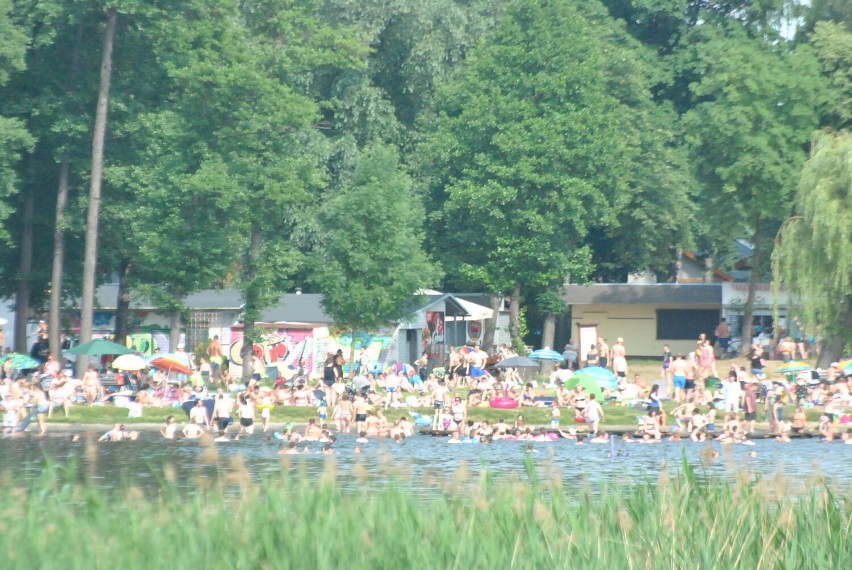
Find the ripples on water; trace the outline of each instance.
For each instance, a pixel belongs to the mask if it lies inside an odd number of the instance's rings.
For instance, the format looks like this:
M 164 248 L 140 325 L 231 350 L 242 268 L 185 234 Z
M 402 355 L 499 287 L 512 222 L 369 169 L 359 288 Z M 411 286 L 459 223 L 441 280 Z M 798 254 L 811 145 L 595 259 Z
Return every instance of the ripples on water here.
M 193 494 L 200 478 L 217 483 L 236 471 L 246 472 L 257 485 L 288 470 L 290 475 L 316 480 L 325 472 L 330 458 L 319 453 L 280 457 L 278 442 L 258 433 L 249 438 L 206 446 L 197 441 L 166 441 L 155 432 L 143 432 L 138 440 L 113 443 L 96 443 L 97 434 L 84 437 L 80 442 L 71 444 L 69 434 L 51 434 L 42 438 L 31 436 L 0 439 L 0 469 L 20 481 L 40 478 L 48 457 L 56 470 L 77 463 L 76 476 L 106 490 L 129 484 L 153 489 L 160 485 L 165 466 L 183 492 Z M 696 468 L 697 473 L 730 481 L 739 473 L 749 473 L 751 477 L 783 477 L 792 488 L 806 489 L 819 477 L 841 490 L 852 486 L 852 445 L 800 439 L 787 444 L 758 440 L 754 446 L 666 442 L 658 444 L 615 444 L 617 458 L 609 459 L 609 444 L 576 445 L 573 441 L 561 440 L 551 443 L 535 442 L 531 456 L 539 478 L 561 477 L 565 485 L 618 486 L 633 482 L 656 481 L 664 467 L 674 476 L 685 460 Z M 497 441 L 490 445 L 470 444 L 448 445 L 445 439 L 419 435 L 399 444 L 382 438 L 361 446 L 363 454 L 354 454 L 355 436 L 341 436 L 335 447 L 334 463 L 336 482 L 344 489 L 383 489 L 392 479 L 406 482 L 414 494 L 429 495 L 460 479 L 476 480 L 485 472 L 497 479 L 526 479 L 527 442 Z M 721 453 L 717 459 L 709 460 L 710 448 Z M 308 447 L 317 453 L 322 444 L 307 443 Z M 757 457 L 748 457 L 753 450 Z

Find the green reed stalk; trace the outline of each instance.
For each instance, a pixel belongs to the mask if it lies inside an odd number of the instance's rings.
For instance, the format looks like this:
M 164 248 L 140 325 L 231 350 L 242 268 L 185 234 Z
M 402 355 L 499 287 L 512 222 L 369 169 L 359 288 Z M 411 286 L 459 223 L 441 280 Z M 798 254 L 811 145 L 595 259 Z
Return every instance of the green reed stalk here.
M 582 485 L 565 486 L 561 478 L 496 482 L 487 476 L 473 482 L 458 476 L 446 493 L 423 497 L 411 493 L 411 481 L 396 480 L 380 491 L 344 491 L 334 483 L 339 475 L 332 461 L 320 481 L 309 481 L 305 474 L 285 469 L 258 487 L 238 459 L 216 485 L 200 478 L 192 495 L 178 487 L 173 472 L 165 468 L 156 492 L 126 484 L 120 491 L 105 492 L 79 483 L 70 471 L 47 462 L 40 478 L 24 486 L 5 475 L 0 483 L 0 555 L 3 568 L 145 568 L 348 568 L 605 568 L 609 570 L 624 568 L 841 568 L 852 559 L 850 496 L 841 496 L 821 482 L 810 493 L 791 495 L 781 480 L 763 480 L 734 483 L 700 480 L 688 464 L 674 477 L 620 487 L 605 486 L 592 492 Z

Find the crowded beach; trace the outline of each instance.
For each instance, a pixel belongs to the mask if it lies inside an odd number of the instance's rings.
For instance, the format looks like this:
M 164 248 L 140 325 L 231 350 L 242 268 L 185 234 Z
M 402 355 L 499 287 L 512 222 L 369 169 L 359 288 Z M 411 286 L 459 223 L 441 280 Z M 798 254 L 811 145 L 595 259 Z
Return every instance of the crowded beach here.
M 399 443 L 419 432 L 446 437 L 448 443 L 490 443 L 497 440 L 542 441 L 572 440 L 578 444 L 611 442 L 616 436 L 621 443 L 654 443 L 666 440 L 750 445 L 756 436 L 782 442 L 804 436 L 852 444 L 852 365 L 849 360 L 834 363 L 826 370 L 816 370 L 794 358 L 808 358 L 804 348 L 784 338 L 776 348 L 782 362 L 769 373 L 769 355 L 759 343 L 753 344 L 746 359 L 723 361 L 728 370 L 719 370 L 718 347 L 702 334 L 689 354 L 674 354 L 665 345 L 651 382 L 630 368 L 623 337 L 610 346 L 604 338 L 583 350 L 570 342 L 561 353 L 547 349 L 529 353 L 535 372 L 507 345 L 494 346 L 490 353 L 473 344 L 451 349 L 443 366 L 426 369 L 426 356 L 412 364 L 396 363 L 376 372 L 362 350 L 350 364 L 341 350 L 327 356 L 318 375 L 310 375 L 302 368 L 273 380 L 256 371 L 245 384 L 233 375 L 216 337 L 210 340 L 203 356 L 179 352 L 143 358 L 133 352 L 90 365 L 80 380 L 52 354 L 42 362 L 10 354 L 3 356 L 1 390 L 4 434 L 11 437 L 32 429 L 43 436 L 54 413 L 70 417 L 75 407 L 125 407 L 129 418 L 143 418 L 147 408 L 175 409 L 158 431 L 166 439 L 213 437 L 217 441 L 235 441 L 259 433 L 281 445 L 281 453 L 301 453 L 306 442 L 320 443 L 324 453 L 331 453 L 337 437 L 350 435 L 362 444 L 373 438 L 391 438 Z M 316 415 L 301 426 L 291 422 L 272 424 L 272 411 L 313 407 Z M 117 423 L 99 439 L 104 442 L 134 440 L 139 433 Z M 607 417 L 624 408 L 618 417 L 634 420 L 614 427 Z M 490 420 L 482 410 L 498 408 L 500 416 Z M 537 367 L 542 360 L 552 362 L 546 375 Z M 537 409 L 535 426 L 524 418 Z M 99 364 L 111 371 L 106 375 L 97 369 Z

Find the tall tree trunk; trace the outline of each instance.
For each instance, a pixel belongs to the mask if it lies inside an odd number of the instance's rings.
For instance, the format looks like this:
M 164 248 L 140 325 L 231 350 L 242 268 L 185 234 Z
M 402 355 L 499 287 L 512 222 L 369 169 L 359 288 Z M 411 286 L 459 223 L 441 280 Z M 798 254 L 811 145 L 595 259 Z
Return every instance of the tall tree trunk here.
M 170 332 L 169 339 L 171 352 L 175 352 L 179 346 L 181 329 L 182 316 L 180 310 L 173 310 L 170 314 Z
M 556 316 L 552 314 L 548 314 L 544 320 L 542 330 L 542 342 L 541 340 L 542 347 L 547 347 L 555 349 L 554 344 L 555 332 Z
M 244 336 L 241 356 L 243 361 L 242 380 L 247 384 L 253 372 L 252 365 L 253 346 L 256 333 L 255 322 L 259 316 L 259 294 L 257 280 L 257 263 L 259 258 L 261 245 L 261 231 L 258 222 L 253 222 L 251 228 L 251 238 L 246 267 L 244 291 Z
M 489 298 L 489 305 L 493 313 L 492 319 L 484 319 L 483 329 L 482 344 L 484 350 L 489 351 L 494 346 L 496 334 L 499 311 L 501 303 L 501 296 L 497 295 L 491 295 Z
M 49 345 L 49 351 L 59 359 L 61 348 L 61 309 L 64 255 L 64 216 L 68 193 L 70 162 L 67 152 L 62 160 L 60 167 L 55 218 L 54 243 L 48 325 Z
M 512 292 L 510 302 L 510 334 L 513 346 L 517 349 L 523 345 L 523 341 L 520 337 L 520 300 L 521 288 L 520 284 L 516 284 Z
M 131 262 L 126 258 L 121 261 L 119 276 L 119 284 L 116 303 L 116 313 L 114 333 L 114 342 L 125 346 L 127 337 L 129 333 L 129 308 L 131 299 L 130 286 Z
M 31 285 L 33 257 L 33 222 L 35 197 L 31 190 L 24 197 L 20 254 L 15 310 L 14 347 L 16 352 L 29 353 L 29 348 L 27 340 L 27 326 L 30 316 Z
M 714 269 L 714 260 L 712 256 L 707 256 L 704 261 L 704 266 L 705 264 L 703 279 L 705 283 L 713 283 Z
M 748 354 L 753 336 L 753 318 L 754 302 L 756 290 L 761 274 L 762 253 L 761 249 L 762 245 L 762 239 L 760 230 L 756 228 L 753 242 L 754 250 L 752 257 L 751 272 L 743 319 L 741 337 L 742 335 L 740 352 L 744 356 Z M 755 228 L 759 227 L 758 223 Z
M 353 327 L 351 332 L 352 336 L 352 340 L 350 344 L 349 369 L 349 377 L 350 379 L 354 378 L 354 371 L 355 343 L 356 333 L 357 327 Z
M 830 364 L 839 360 L 843 356 L 847 337 L 848 331 L 852 331 L 852 295 L 846 295 L 844 302 L 845 308 L 845 315 L 843 321 L 841 330 L 831 332 L 830 336 L 821 343 L 819 357 L 818 355 L 817 367 L 824 369 L 828 368 Z
M 60 362 L 62 325 L 61 314 L 65 244 L 64 239 L 65 208 L 67 201 L 69 187 L 70 161 L 69 154 L 66 150 L 60 163 L 55 219 L 53 261 L 52 270 L 48 325 L 49 339 L 49 350 Z M 80 52 L 83 34 L 83 25 L 78 23 L 71 59 L 71 64 L 67 92 L 71 93 L 75 90 L 80 67 Z
M 91 339 L 93 320 L 98 229 L 103 169 L 103 160 L 112 66 L 112 54 L 117 18 L 117 7 L 113 6 L 108 11 L 104 38 L 99 91 L 95 120 L 92 150 L 92 165 L 85 245 L 81 306 L 80 339 L 81 344 Z M 81 378 L 88 363 L 87 357 L 77 357 L 77 374 Z

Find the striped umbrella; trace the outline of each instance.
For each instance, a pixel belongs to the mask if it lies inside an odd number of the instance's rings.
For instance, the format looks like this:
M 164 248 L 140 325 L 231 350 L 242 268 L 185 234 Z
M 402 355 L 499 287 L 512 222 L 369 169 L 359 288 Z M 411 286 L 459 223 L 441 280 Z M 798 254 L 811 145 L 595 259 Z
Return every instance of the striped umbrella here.
M 802 361 L 791 361 L 780 366 L 776 368 L 776 372 L 783 374 L 793 373 L 798 372 L 809 371 L 813 369 L 813 367 L 807 363 Z

